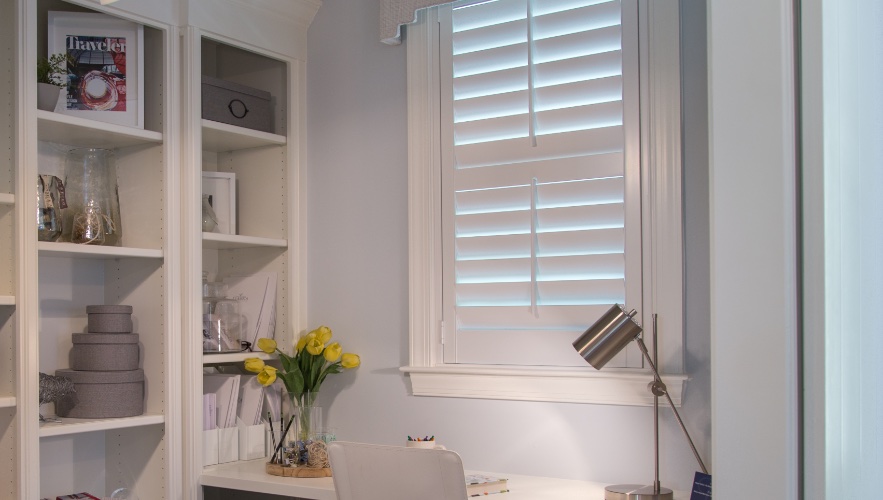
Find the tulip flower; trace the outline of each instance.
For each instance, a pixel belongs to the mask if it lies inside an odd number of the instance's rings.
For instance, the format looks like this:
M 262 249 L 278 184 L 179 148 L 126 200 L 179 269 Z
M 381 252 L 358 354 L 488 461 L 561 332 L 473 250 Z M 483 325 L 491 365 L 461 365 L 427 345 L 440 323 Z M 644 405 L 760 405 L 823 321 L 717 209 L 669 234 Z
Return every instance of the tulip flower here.
M 328 343 L 328 342 L 332 337 L 332 331 L 329 327 L 325 326 L 320 326 L 320 327 L 312 331 L 320 341 L 324 344 Z
M 267 354 L 273 354 L 277 348 L 277 344 L 275 340 L 267 338 L 262 338 L 257 340 L 257 347 Z
M 257 379 L 260 384 L 265 387 L 270 385 L 276 380 L 277 376 L 277 369 L 269 365 L 265 365 L 262 371 L 257 375 Z
M 348 369 L 358 367 L 360 364 L 360 358 L 357 354 L 349 353 L 343 353 L 342 357 L 340 362 L 343 367 Z
M 244 361 L 244 367 L 247 371 L 255 373 L 260 373 L 264 369 L 265 365 L 264 361 L 259 358 L 253 357 L 251 358 L 246 358 Z
M 337 341 L 328 345 L 323 353 L 325 360 L 331 363 L 336 362 L 340 358 L 342 351 L 342 347 Z
M 319 338 L 315 337 L 307 341 L 305 348 L 308 353 L 315 356 L 322 354 L 324 347 L 324 343 L 321 342 Z

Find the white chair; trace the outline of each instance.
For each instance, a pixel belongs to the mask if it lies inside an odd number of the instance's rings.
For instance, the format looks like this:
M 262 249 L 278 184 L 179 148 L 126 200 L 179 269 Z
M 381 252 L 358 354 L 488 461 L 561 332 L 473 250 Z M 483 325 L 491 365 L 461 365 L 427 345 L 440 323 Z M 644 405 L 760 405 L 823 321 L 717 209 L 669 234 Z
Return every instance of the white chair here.
M 338 500 L 465 500 L 467 495 L 463 465 L 460 456 L 452 451 L 437 449 L 422 449 L 336 441 L 329 444 L 328 449 L 334 484 Z

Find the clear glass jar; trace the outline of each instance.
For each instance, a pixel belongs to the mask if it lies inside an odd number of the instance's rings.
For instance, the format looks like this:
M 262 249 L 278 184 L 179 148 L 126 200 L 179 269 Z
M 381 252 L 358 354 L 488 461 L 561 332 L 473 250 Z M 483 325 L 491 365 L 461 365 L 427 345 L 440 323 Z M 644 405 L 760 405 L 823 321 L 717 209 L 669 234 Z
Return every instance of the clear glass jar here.
M 63 217 L 61 240 L 76 243 L 115 246 L 122 245 L 122 232 L 115 160 L 113 151 L 104 149 L 83 148 L 71 150 L 66 156 L 64 185 L 68 207 L 62 211 Z
M 242 332 L 242 321 L 239 302 L 226 297 L 227 285 L 223 283 L 204 282 L 203 287 L 203 352 L 237 352 L 242 350 L 241 342 Z

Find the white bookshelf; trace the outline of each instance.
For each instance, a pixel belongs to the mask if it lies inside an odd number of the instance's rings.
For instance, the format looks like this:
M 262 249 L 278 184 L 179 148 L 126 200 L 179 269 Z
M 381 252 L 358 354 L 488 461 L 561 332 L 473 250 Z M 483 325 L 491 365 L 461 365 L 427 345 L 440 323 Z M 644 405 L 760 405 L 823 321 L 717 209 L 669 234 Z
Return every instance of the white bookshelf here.
M 209 366 L 213 365 L 230 364 L 242 363 L 247 358 L 256 357 L 265 361 L 275 359 L 275 357 L 260 351 L 255 352 L 216 353 L 204 353 L 202 359 L 203 365 Z
M 10 193 L 0 192 L 0 205 L 14 205 L 15 203 L 15 197 L 14 195 Z
M 16 301 L 14 296 L 6 295 L 0 295 L 0 306 L 14 306 L 16 302 Z
M 0 408 L 14 408 L 16 405 L 16 398 L 11 396 L 0 397 Z
M 41 110 L 37 110 L 38 132 L 41 141 L 65 144 L 71 146 L 90 147 L 112 149 L 124 148 L 132 146 L 163 143 L 162 133 L 158 132 L 96 121 L 69 115 Z

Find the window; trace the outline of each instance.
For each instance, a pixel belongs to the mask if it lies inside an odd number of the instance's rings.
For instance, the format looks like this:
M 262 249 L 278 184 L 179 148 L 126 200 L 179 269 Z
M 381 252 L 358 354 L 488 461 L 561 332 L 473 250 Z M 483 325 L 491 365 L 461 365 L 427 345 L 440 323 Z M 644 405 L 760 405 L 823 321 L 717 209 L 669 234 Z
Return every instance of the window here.
M 661 97 L 670 87 L 639 85 L 639 74 L 648 73 L 669 84 L 673 75 L 641 66 L 639 35 L 639 16 L 636 2 L 612 0 L 498 0 L 456 3 L 422 11 L 417 25 L 408 28 L 411 285 L 411 357 L 409 367 L 414 394 L 516 399 L 640 403 L 653 400 L 645 395 L 646 376 L 637 349 L 621 353 L 618 366 L 631 369 L 612 377 L 592 370 L 575 352 L 570 343 L 616 301 L 639 311 L 645 325 L 656 311 L 670 329 L 660 347 L 660 365 L 671 374 L 681 372 L 680 148 L 654 147 L 655 142 L 679 137 L 679 99 L 662 106 L 659 115 L 670 121 L 664 130 L 639 114 L 639 99 Z M 622 385 L 640 381 L 640 390 L 624 390 Z M 647 17 L 661 17 L 649 5 L 644 8 Z M 677 30 L 671 55 L 677 63 Z M 674 93 L 680 93 L 675 64 Z

